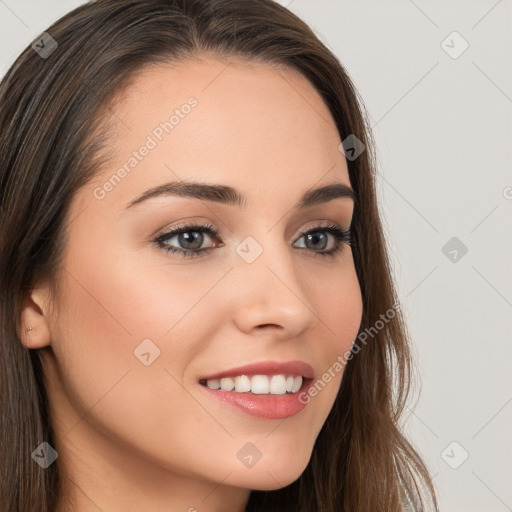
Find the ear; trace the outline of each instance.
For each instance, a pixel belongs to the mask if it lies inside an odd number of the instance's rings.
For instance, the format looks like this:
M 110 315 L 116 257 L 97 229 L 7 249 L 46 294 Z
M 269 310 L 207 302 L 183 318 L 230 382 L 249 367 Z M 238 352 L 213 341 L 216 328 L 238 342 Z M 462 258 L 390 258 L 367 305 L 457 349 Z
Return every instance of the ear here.
M 31 349 L 36 349 L 45 347 L 50 345 L 50 341 L 49 306 L 49 292 L 47 287 L 37 287 L 27 292 L 23 300 L 20 316 L 20 325 L 18 329 L 18 335 L 24 347 Z

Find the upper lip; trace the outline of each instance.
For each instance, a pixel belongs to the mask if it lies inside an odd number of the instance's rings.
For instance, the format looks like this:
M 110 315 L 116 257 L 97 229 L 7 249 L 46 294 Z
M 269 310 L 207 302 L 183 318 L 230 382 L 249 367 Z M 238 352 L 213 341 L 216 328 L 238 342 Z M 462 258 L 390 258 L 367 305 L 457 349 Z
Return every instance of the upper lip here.
M 244 375 L 250 376 L 255 375 L 276 375 L 283 374 L 289 376 L 302 376 L 305 378 L 313 378 L 314 372 L 312 366 L 302 361 L 276 362 L 278 361 L 264 361 L 266 362 L 254 363 L 225 370 L 201 377 L 200 380 L 206 380 L 219 379 L 223 377 L 234 377 Z

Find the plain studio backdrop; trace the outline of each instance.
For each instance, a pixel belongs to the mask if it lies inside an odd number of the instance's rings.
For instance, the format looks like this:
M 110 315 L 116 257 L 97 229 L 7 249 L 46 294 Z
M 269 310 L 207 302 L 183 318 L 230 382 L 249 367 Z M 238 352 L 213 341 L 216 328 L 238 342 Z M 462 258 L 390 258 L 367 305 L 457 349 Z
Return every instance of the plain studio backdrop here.
M 397 283 L 413 342 L 413 350 L 422 381 L 415 392 L 403 424 L 432 472 L 443 512 L 512 512 L 512 388 L 510 365 L 512 358 L 512 71 L 510 64 L 512 4 L 511 0 L 459 0 L 451 2 L 418 0 L 357 1 L 335 0 L 283 0 L 279 2 L 304 19 L 347 68 L 366 104 L 378 147 L 378 191 Z M 0 73 L 2 77 L 19 52 L 64 13 L 85 2 L 73 0 L 0 0 Z

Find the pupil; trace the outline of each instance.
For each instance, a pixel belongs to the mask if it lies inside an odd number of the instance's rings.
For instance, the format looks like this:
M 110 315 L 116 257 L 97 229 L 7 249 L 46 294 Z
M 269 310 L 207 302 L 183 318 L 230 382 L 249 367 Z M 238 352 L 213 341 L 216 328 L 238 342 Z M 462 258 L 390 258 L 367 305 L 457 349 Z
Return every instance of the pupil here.
M 202 244 L 202 239 L 203 235 L 199 232 L 195 231 L 193 232 L 186 232 L 179 235 L 179 241 L 183 248 L 188 249 L 195 249 L 199 248 Z M 192 244 L 192 246 L 187 246 L 187 244 Z M 191 236 L 190 234 L 194 234 Z
M 317 240 L 323 238 L 324 240 L 324 244 L 320 247 L 316 247 L 316 248 L 325 249 L 325 248 L 327 244 L 327 238 L 324 233 L 315 232 L 317 233 L 308 234 L 307 237 L 307 241 L 311 241 L 311 240 L 315 243 L 319 241 Z

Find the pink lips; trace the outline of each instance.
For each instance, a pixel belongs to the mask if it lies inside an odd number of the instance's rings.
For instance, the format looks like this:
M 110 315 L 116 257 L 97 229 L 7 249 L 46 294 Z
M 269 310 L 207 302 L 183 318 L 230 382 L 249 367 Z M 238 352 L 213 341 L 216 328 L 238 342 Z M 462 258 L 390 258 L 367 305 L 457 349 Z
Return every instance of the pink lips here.
M 300 396 L 309 388 L 313 381 L 314 371 L 310 365 L 301 361 L 279 362 L 270 361 L 237 367 L 205 376 L 200 379 L 200 383 L 215 379 L 220 379 L 224 377 L 235 377 L 243 375 L 249 376 L 258 375 L 268 375 L 303 376 L 303 383 L 300 389 L 295 393 L 282 395 L 244 393 L 233 391 L 225 391 L 218 389 L 211 389 L 204 385 L 200 386 L 205 393 L 231 408 L 247 414 L 265 419 L 284 419 L 295 415 L 302 411 L 308 403 L 301 400 Z
M 248 376 L 259 375 L 277 375 L 282 374 L 287 375 L 302 376 L 307 379 L 312 379 L 314 376 L 314 369 L 308 364 L 301 361 L 280 362 L 268 361 L 267 362 L 255 363 L 242 366 L 214 373 L 200 378 L 200 380 L 204 380 L 219 379 L 225 377 L 234 377 L 244 375 Z

